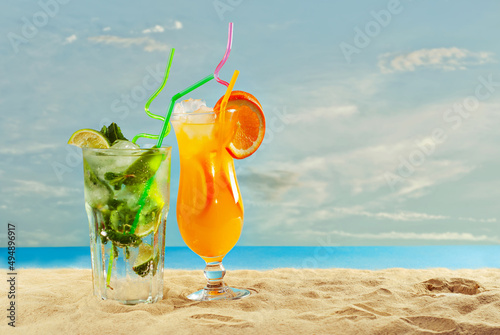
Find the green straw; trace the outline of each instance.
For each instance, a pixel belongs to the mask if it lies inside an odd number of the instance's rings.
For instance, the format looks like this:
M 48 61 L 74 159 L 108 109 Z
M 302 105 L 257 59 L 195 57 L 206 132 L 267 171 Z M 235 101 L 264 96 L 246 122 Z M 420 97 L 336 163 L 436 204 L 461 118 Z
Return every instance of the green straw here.
M 152 94 L 146 103 L 144 108 L 147 115 L 152 118 L 158 120 L 164 121 L 165 117 L 153 113 L 149 111 L 149 107 L 152 102 L 164 88 L 168 78 L 173 58 L 175 52 L 175 48 L 172 48 L 171 51 L 167 67 L 166 68 L 164 78 L 162 83 L 158 89 Z M 136 143 L 137 139 L 142 137 L 147 138 L 153 139 L 157 139 L 159 135 L 155 135 L 144 133 L 140 133 L 135 136 L 132 140 L 133 143 Z
M 158 137 L 158 141 L 157 142 L 156 147 L 161 147 L 164 137 L 168 134 L 170 129 L 169 122 L 174 106 L 177 100 L 187 94 L 191 92 L 197 88 L 207 83 L 214 78 L 214 74 L 212 73 L 201 80 L 183 90 L 172 97 L 167 114 L 165 118 L 162 130 Z
M 160 135 L 143 134 L 137 134 L 133 141 L 140 137 L 145 137 L 154 139 L 158 138 L 158 141 L 156 145 L 157 149 L 161 147 L 164 137 L 169 133 L 170 129 L 169 119 L 170 119 L 175 102 L 180 98 L 213 79 L 215 74 L 211 74 L 206 77 L 173 96 L 171 100 L 167 114 L 165 118 L 161 117 L 164 122 Z M 150 189 L 155 177 L 154 175 L 146 182 L 144 190 L 138 202 L 139 209 L 135 217 L 129 233 L 134 234 L 136 228 L 139 220 L 141 211 L 144 206 Z M 173 55 L 173 49 L 162 86 L 153 94 L 146 104 L 145 109 L 147 114 L 151 116 L 148 107 L 151 102 L 159 93 L 163 87 L 167 79 Z
M 156 173 L 159 169 L 158 167 L 158 169 L 152 177 L 148 180 L 146 182 L 143 193 L 141 195 L 138 202 L 139 208 L 134 219 L 134 221 L 130 229 L 129 235 L 130 234 L 134 234 L 135 231 L 140 217 L 141 212 L 145 204 L 150 189 L 155 179 L 156 175 Z M 166 156 L 162 155 L 162 163 Z
M 111 273 L 113 264 L 114 256 L 114 245 L 112 244 L 111 243 L 110 258 L 108 262 L 107 277 L 106 282 L 106 286 L 112 289 L 110 286 Z

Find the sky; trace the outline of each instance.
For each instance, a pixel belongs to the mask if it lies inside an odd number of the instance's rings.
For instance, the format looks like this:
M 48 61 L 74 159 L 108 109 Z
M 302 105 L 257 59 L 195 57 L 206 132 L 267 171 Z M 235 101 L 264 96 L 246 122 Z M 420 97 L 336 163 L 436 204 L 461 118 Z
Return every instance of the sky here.
M 66 144 L 72 132 L 82 128 L 98 129 L 104 124 L 116 121 L 128 138 L 140 132 L 159 132 L 162 124 L 147 117 L 142 106 L 159 85 L 172 46 L 176 51 L 169 80 L 162 94 L 150 106 L 152 113 L 165 114 L 171 96 L 214 71 L 225 51 L 228 22 L 234 22 L 233 50 L 220 76 L 228 82 L 235 68 L 241 71 L 235 89 L 251 92 L 262 103 L 267 123 L 265 142 L 253 156 L 235 163 L 245 209 L 244 229 L 238 245 L 257 246 L 498 244 L 500 238 L 498 202 L 500 198 L 500 113 L 500 45 L 498 41 L 500 3 L 496 1 L 304 1 L 223 0 L 207 1 L 99 1 L 57 0 L 23 1 L 5 0 L 0 3 L 0 141 L 0 216 L 3 222 L 16 224 L 18 246 L 89 246 L 88 223 L 84 207 L 82 159 L 79 149 Z M 177 227 L 175 208 L 179 174 L 178 150 L 173 134 L 163 144 L 173 146 L 170 210 L 167 221 L 167 246 L 184 246 Z M 226 89 L 212 81 L 187 97 L 204 99 L 212 106 Z

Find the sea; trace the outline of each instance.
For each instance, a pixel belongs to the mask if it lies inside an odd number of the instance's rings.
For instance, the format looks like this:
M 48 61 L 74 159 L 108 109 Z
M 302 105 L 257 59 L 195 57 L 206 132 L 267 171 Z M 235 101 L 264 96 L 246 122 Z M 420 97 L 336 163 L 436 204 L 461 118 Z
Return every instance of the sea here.
M 233 248 L 224 259 L 223 264 L 227 270 L 245 269 L 264 270 L 280 268 L 345 268 L 374 270 L 392 268 L 422 269 L 435 268 L 461 269 L 500 268 L 500 245 L 476 245 L 474 246 L 369 246 L 355 247 L 333 246 L 296 247 L 242 246 Z M 22 247 L 15 250 L 15 268 L 68 268 L 91 269 L 90 247 Z M 165 253 L 165 269 L 175 269 L 200 270 L 204 268 L 204 261 L 187 247 L 167 247 Z M 0 248 L 0 268 L 5 269 L 9 268 L 7 248 Z

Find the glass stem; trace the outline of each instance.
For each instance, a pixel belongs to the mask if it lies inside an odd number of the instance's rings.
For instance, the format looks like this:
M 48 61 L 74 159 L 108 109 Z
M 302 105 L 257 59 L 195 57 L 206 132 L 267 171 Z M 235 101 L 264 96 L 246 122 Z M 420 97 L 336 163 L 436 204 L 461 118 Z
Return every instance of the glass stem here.
M 205 278 L 207 279 L 207 283 L 206 290 L 217 290 L 225 287 L 226 286 L 222 278 L 225 276 L 226 271 L 224 267 L 220 261 L 218 262 L 207 262 L 204 271 Z

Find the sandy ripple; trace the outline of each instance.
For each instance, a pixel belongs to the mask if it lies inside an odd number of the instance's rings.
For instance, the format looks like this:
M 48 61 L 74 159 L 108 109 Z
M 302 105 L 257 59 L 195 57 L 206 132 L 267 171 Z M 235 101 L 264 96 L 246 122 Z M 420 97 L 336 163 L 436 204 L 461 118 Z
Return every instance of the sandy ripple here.
M 376 271 L 342 269 L 314 270 L 281 269 L 270 271 L 229 271 L 226 279 L 231 285 L 248 288 L 258 293 L 249 298 L 231 302 L 191 302 L 184 296 L 204 285 L 202 271 L 169 270 L 165 272 L 165 297 L 161 302 L 150 305 L 125 306 L 111 301 L 99 301 L 91 295 L 91 270 L 56 269 L 25 269 L 18 274 L 17 326 L 14 330 L 3 321 L 0 327 L 0 334 L 199 334 L 296 334 L 300 333 L 323 334 L 500 334 L 500 269 L 463 270 L 434 269 L 426 270 L 391 269 Z M 8 301 L 4 295 L 0 299 L 2 306 L 7 306 Z

